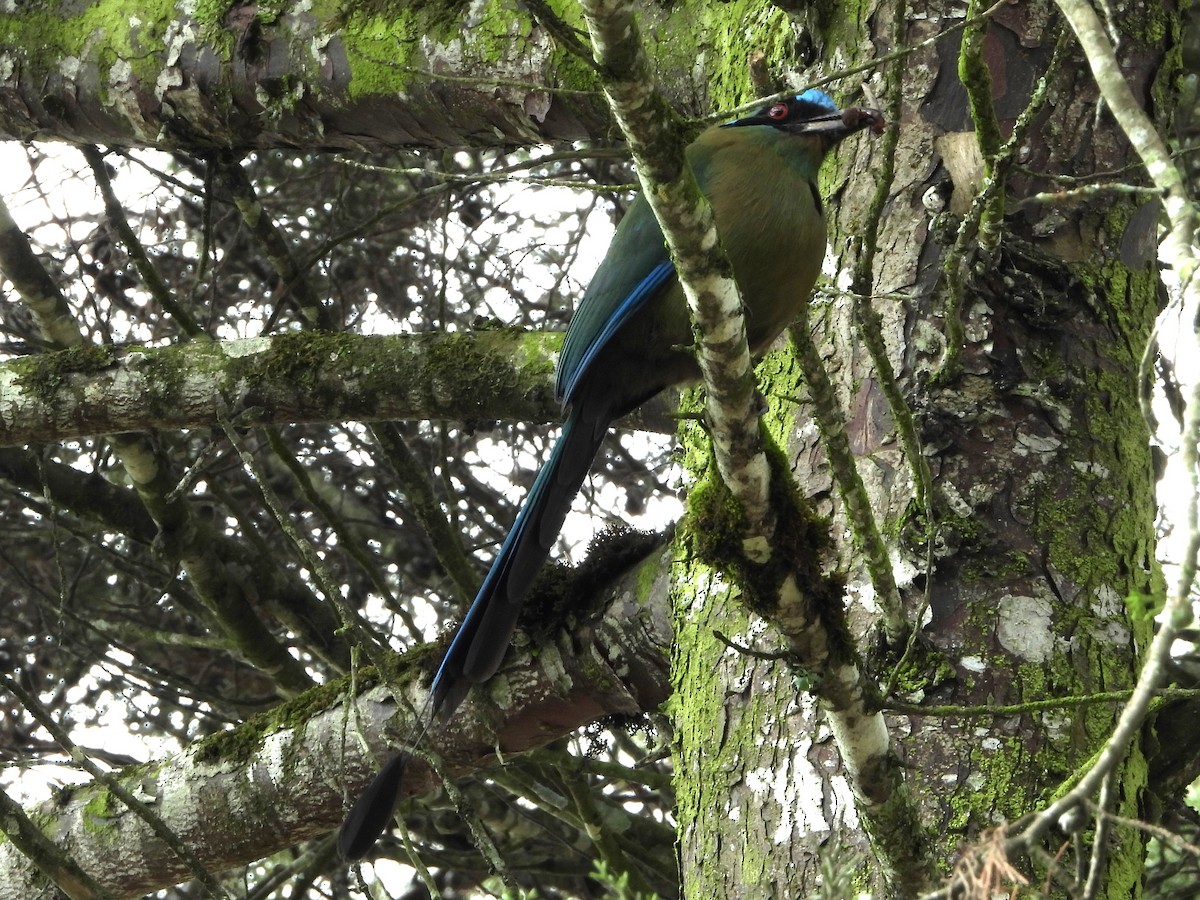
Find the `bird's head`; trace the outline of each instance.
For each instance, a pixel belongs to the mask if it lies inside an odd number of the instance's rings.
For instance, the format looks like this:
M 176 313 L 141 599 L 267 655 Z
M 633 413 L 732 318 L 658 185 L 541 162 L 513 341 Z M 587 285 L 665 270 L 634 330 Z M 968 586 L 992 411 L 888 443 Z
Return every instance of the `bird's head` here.
M 876 109 L 855 107 L 840 111 L 830 96 L 819 90 L 809 89 L 796 96 L 776 101 L 763 107 L 751 115 L 726 123 L 723 128 L 754 126 L 766 126 L 791 135 L 809 135 L 821 138 L 827 147 L 850 134 L 868 128 L 877 133 L 881 133 L 886 123 L 882 112 Z

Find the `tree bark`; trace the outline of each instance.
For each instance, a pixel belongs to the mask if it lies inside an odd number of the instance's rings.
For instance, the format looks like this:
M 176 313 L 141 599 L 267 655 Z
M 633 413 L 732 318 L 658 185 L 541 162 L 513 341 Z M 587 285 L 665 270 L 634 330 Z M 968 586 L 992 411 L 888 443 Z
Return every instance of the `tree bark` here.
M 829 292 L 814 299 L 810 326 L 832 375 L 858 467 L 889 548 L 908 616 L 923 625 L 913 653 L 877 647 L 879 586 L 868 577 L 856 530 L 804 402 L 804 373 L 785 355 L 766 361 L 765 396 L 779 398 L 766 419 L 786 443 L 802 490 L 832 518 L 839 565 L 850 574 L 847 601 L 878 683 L 895 687 L 883 704 L 905 706 L 888 718 L 938 859 L 960 861 L 995 823 L 1018 820 L 1088 760 L 1108 735 L 1119 708 L 1110 702 L 1067 704 L 1049 713 L 1022 704 L 1131 688 L 1150 629 L 1137 600 L 1164 596 L 1154 552 L 1155 487 L 1147 427 L 1138 404 L 1139 366 L 1158 311 L 1152 220 L 1140 203 L 1101 192 L 1068 205 L 1032 199 L 1057 189 L 1053 174 L 1084 178 L 1132 164 L 1128 143 L 1096 107 L 1096 93 L 1077 49 L 1068 43 L 1063 63 L 1050 77 L 1053 102 L 1039 107 L 1019 146 L 1024 171 L 1009 175 L 993 250 L 982 235 L 957 245 L 958 228 L 984 183 L 979 127 L 956 71 L 990 71 L 996 133 L 1007 141 L 1046 66 L 1062 25 L 1007 7 L 995 13 L 961 63 L 959 35 L 945 35 L 870 81 L 884 104 L 904 95 L 895 143 L 853 142 L 840 151 L 827 179 L 834 281 L 856 293 Z M 805 689 L 820 691 L 821 675 L 735 649 L 772 652 L 781 641 L 691 560 L 676 566 L 675 717 L 684 893 L 691 897 L 778 895 L 814 888 L 824 855 L 855 871 L 854 889 L 872 887 L 854 860 L 870 857 L 828 729 Z M 912 48 L 948 26 L 938 7 L 913 5 L 899 23 L 893 7 L 876 7 L 870 47 L 851 40 L 843 53 Z M 1138 890 L 1144 837 L 1125 829 L 1104 850 L 1104 896 L 1125 897 Z M 1116 777 L 1117 813 L 1136 819 L 1143 811 L 1147 759 L 1136 745 Z M 1163 63 L 1160 44 L 1125 31 L 1125 75 L 1143 94 Z M 905 454 L 900 419 L 912 415 L 932 477 L 932 506 L 922 509 L 919 461 Z M 908 408 L 888 404 L 891 371 Z M 962 708 L 962 714 L 923 715 L 925 704 Z M 1061 833 L 1048 838 L 1047 860 L 1069 840 Z
M 417 419 L 557 421 L 561 411 L 553 396 L 553 358 L 560 336 L 499 330 L 469 334 L 431 334 L 383 337 L 308 333 L 166 347 L 101 347 L 42 354 L 0 364 L 0 446 L 154 428 L 177 429 L 211 426 L 223 418 L 242 427 L 305 422 Z
M 811 83 L 838 64 L 876 62 L 829 88 L 844 102 L 869 89 L 892 123 L 883 141 L 849 140 L 824 169 L 830 287 L 817 295 L 794 343 L 815 342 L 816 355 L 781 347 L 759 367 L 765 422 L 808 501 L 831 522 L 825 572 L 844 577 L 856 658 L 880 690 L 861 705 L 882 708 L 923 829 L 896 820 L 865 829 L 821 702 L 824 676 L 774 652 L 784 642 L 715 574 L 681 551 L 655 559 L 604 617 L 554 634 L 488 691 L 439 747 L 456 773 L 554 740 L 600 715 L 654 712 L 664 702 L 662 654 L 669 651 L 681 893 L 696 898 L 810 895 L 832 868 L 847 873 L 845 890 L 881 890 L 874 859 L 911 845 L 949 869 L 988 852 L 988 831 L 1038 808 L 1097 751 L 1118 710 L 1087 695 L 1130 688 L 1151 627 L 1140 604 L 1164 594 L 1154 550 L 1154 472 L 1138 395 L 1141 359 L 1160 305 L 1154 259 L 1155 205 L 1101 190 L 1059 199 L 1064 179 L 1093 179 L 1133 164 L 1127 142 L 1105 114 L 1083 60 L 1048 5 L 1002 6 L 960 31 L 959 7 L 927 3 L 785 12 L 784 4 L 690 3 L 640 9 L 655 77 L 668 101 L 696 116 Z M 211 19 L 129 23 L 128 4 L 98 2 L 67 13 L 28 3 L 0 19 L 0 137 L 188 148 L 300 147 L 306 150 L 525 145 L 612 135 L 594 68 L 574 52 L 570 28 L 546 12 L 499 5 L 417 4 L 386 14 L 357 8 L 325 21 L 304 4 L 275 13 L 247 4 Z M 373 339 L 317 334 L 164 349 L 89 348 L 0 364 L 0 444 L 140 429 L 419 417 L 544 419 L 549 408 L 545 345 L 505 333 Z M 330 830 L 393 738 L 385 689 L 361 681 L 322 684 L 261 719 L 121 776 L 215 868 L 249 862 Z M 94 785 L 45 807 L 86 872 L 121 894 L 150 892 L 187 873 Z M 16 490 L 121 532 L 139 547 L 163 542 L 131 492 L 8 448 L 0 453 L 0 476 Z M 349 655 L 332 609 L 242 574 L 259 548 L 249 539 L 238 554 L 202 529 L 203 547 L 254 600 L 293 610 L 287 634 L 340 664 Z M 1042 857 L 1014 861 L 1030 880 L 1054 879 L 1103 851 L 1104 897 L 1137 897 L 1145 846 L 1141 832 L 1117 828 L 1101 850 L 1051 834 Z M 1161 29 L 1118 9 L 1126 77 L 1144 102 L 1173 76 Z M 1150 745 L 1137 744 L 1113 779 L 1114 812 L 1136 819 L 1146 810 Z M 31 864 L 0 846 L 0 898 L 41 896 Z M 416 665 L 386 676 L 387 687 L 419 704 L 425 670 Z M 911 646 L 888 644 L 879 607 L 915 629 Z M 695 474 L 709 465 L 702 427 L 683 427 Z M 829 466 L 840 445 L 851 447 L 859 483 Z M 886 889 L 905 897 L 936 886 L 916 876 Z M 889 784 L 872 771 L 857 774 L 869 800 Z M 433 367 L 438 348 L 454 347 L 455 372 Z M 407 790 L 429 789 L 433 777 L 418 772 Z M 874 512 L 874 537 L 861 520 L 864 504 Z M 829 376 L 836 405 L 818 387 Z
M 430 648 L 420 648 L 397 662 L 392 691 L 373 670 L 324 686 L 229 730 L 195 742 L 185 752 L 123 770 L 119 780 L 189 846 L 209 871 L 218 873 L 270 851 L 325 836 L 340 824 L 346 799 L 353 799 L 395 747 L 397 736 L 410 735 L 425 689 L 419 684 Z M 458 778 L 548 743 L 601 717 L 631 716 L 665 701 L 668 684 L 664 652 L 670 641 L 663 554 L 658 549 L 610 596 L 609 605 L 567 632 L 511 656 L 505 670 L 438 741 L 439 763 L 445 774 Z M 189 877 L 188 869 L 139 818 L 97 784 L 65 792 L 34 812 L 52 823 L 57 844 L 69 846 L 82 869 L 115 896 L 136 897 Z M 0 900 L 39 900 L 50 896 L 36 867 L 9 842 L 0 847 Z M 403 786 L 406 798 L 434 793 L 439 776 L 420 758 L 411 764 Z M 557 836 L 547 835 L 546 845 L 507 848 L 532 862 L 535 850 L 550 859 L 562 853 Z M 424 801 L 420 829 L 436 827 L 428 812 L 446 801 Z M 493 827 L 502 834 L 508 809 L 500 808 Z M 670 860 L 673 841 L 667 836 L 660 851 Z

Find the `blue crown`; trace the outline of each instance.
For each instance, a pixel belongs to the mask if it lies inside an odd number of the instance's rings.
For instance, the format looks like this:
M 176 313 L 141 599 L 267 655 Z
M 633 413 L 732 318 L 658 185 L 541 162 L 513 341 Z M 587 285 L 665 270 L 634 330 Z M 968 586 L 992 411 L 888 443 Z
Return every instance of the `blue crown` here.
M 835 102 L 829 95 L 818 89 L 808 89 L 794 98 L 799 102 L 808 103 L 822 107 L 832 112 L 837 112 L 838 108 Z

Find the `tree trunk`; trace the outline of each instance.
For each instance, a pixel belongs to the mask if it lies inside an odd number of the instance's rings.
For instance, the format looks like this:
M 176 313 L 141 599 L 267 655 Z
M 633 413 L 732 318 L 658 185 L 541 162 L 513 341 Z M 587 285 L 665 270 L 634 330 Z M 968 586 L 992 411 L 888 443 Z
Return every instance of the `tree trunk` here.
M 495 762 L 496 782 L 532 806 L 562 800 L 584 863 L 565 896 L 595 891 L 601 859 L 614 879 L 624 853 L 657 870 L 636 885 L 674 896 L 664 818 L 640 817 L 592 783 L 589 803 L 542 782 L 510 754 L 549 745 L 595 717 L 658 712 L 668 606 L 674 612 L 670 700 L 681 894 L 690 898 L 912 896 L 939 886 L 922 871 L 998 893 L 1020 880 L 1060 887 L 1097 859 L 1104 898 L 1139 897 L 1146 838 L 1134 829 L 1049 835 L 1037 851 L 1002 866 L 1003 837 L 1089 762 L 1110 732 L 1137 671 L 1152 628 L 1145 608 L 1165 593 L 1155 556 L 1155 474 L 1139 396 L 1142 360 L 1161 303 L 1154 255 L 1159 200 L 1107 189 L 1108 177 L 1137 165 L 1054 5 L 1035 2 L 984 10 L 944 4 L 827 7 L 747 2 L 644 4 L 640 20 L 661 94 L 694 117 L 874 62 L 827 87 L 843 103 L 884 108 L 888 132 L 846 141 L 826 164 L 822 186 L 829 226 L 828 281 L 791 337 L 759 367 L 765 425 L 810 506 L 829 520 L 823 571 L 845 581 L 849 641 L 837 650 L 879 689 L 862 706 L 887 712 L 887 772 L 904 771 L 901 791 L 880 770 L 848 771 L 831 715 L 830 672 L 798 664 L 783 632 L 750 611 L 732 580 L 693 556 L 695 520 L 606 607 L 581 601 L 603 578 L 587 572 L 492 684 L 475 692 L 463 718 L 436 741 L 455 775 Z M 107 480 L 44 454 L 7 448 L 0 455 L 0 480 L 25 500 L 20 519 L 57 554 L 67 532 L 138 558 L 105 588 L 138 596 L 153 575 L 140 609 L 180 604 L 189 641 L 228 647 L 201 600 L 238 598 L 222 621 L 243 640 L 227 681 L 259 700 L 303 691 L 318 670 L 322 685 L 221 735 L 119 777 L 212 867 L 243 866 L 330 831 L 394 739 L 395 695 L 422 703 L 432 651 L 395 665 L 382 630 L 359 642 L 335 590 L 316 589 L 311 558 L 271 567 L 267 503 L 220 470 L 185 440 L 155 442 L 153 430 L 242 428 L 355 419 L 545 417 L 545 353 L 484 332 L 476 340 L 289 335 L 146 350 L 107 346 L 0 363 L 0 439 L 62 442 L 115 431 L 141 433 L 105 439 L 129 474 Z M 238 148 L 360 149 L 502 147 L 615 136 L 594 68 L 579 53 L 581 16 L 529 4 L 358 4 L 324 19 L 309 5 L 234 5 L 216 17 L 130 23 L 128 3 L 97 2 L 72 11 L 26 2 L 0 19 L 0 137 L 211 151 Z M 41 808 L 91 876 L 113 891 L 152 891 L 192 872 L 136 819 L 96 783 Z M 1162 35 L 1175 35 L 1175 10 L 1115 11 L 1125 76 L 1148 108 L 1176 73 Z M 466 826 L 407 809 L 419 846 L 480 884 L 498 867 L 464 851 Z M 88 315 L 9 263 L 6 273 L 53 347 Z M 1107 785 L 1113 814 L 1144 817 L 1152 746 L 1137 742 Z M 520 823 L 503 822 L 517 875 L 558 876 L 560 835 L 530 848 Z M 41 875 L 11 842 L 0 846 L 0 898 L 33 896 Z M 386 590 L 414 597 L 404 546 L 373 549 Z M 173 488 L 194 465 L 217 485 L 212 510 Z M 696 479 L 711 468 L 703 427 L 685 424 L 682 438 Z M 886 795 L 919 814 L 922 828 L 868 813 Z M 349 661 L 355 642 L 385 662 L 365 678 Z M 253 654 L 258 645 L 295 670 L 286 682 Z M 434 510 L 457 525 L 459 497 L 440 495 Z M 15 224 L 0 234 L 0 255 L 15 243 L 34 258 Z M 344 590 L 355 616 L 377 582 Z M 329 859 L 320 875 L 344 885 L 347 867 Z M 387 498 L 377 502 L 380 534 L 395 525 Z M 406 517 L 418 489 L 397 475 Z M 133 476 L 137 453 L 158 476 L 143 483 Z M 423 768 L 406 791 L 427 790 L 436 780 Z M 335 566 L 342 532 L 322 548 Z M 245 613 L 256 629 L 240 633 L 233 614 Z M 604 568 L 623 572 L 644 549 Z M 374 479 L 394 483 L 382 461 Z
M 810 329 L 837 390 L 857 467 L 886 540 L 906 613 L 923 626 L 908 654 L 878 642 L 879 600 L 807 404 L 802 369 L 785 354 L 764 364 L 769 427 L 786 447 L 801 488 L 841 537 L 830 565 L 847 571 L 850 616 L 880 687 L 887 685 L 894 750 L 903 760 L 937 858 L 949 864 L 988 852 L 988 830 L 1034 810 L 1096 752 L 1113 728 L 1119 702 L 1077 703 L 1041 710 L 1030 703 L 1131 689 L 1150 628 L 1142 604 L 1164 592 L 1154 553 L 1155 490 L 1148 431 L 1138 400 L 1141 358 L 1159 309 L 1154 254 L 1157 204 L 1103 191 L 1075 199 L 1032 199 L 1062 189 L 1055 175 L 1084 179 L 1132 165 L 1130 149 L 1098 102 L 1086 65 L 1067 34 L 1062 60 L 1049 76 L 1051 100 L 1036 108 L 1016 151 L 1022 169 L 1011 174 L 987 229 L 955 245 L 984 179 L 981 140 L 957 71 L 992 74 L 976 88 L 992 98 L 1000 141 L 1007 140 L 1050 62 L 1062 24 L 1031 15 L 1028 7 L 1004 7 L 972 39 L 982 54 L 962 67 L 959 34 L 943 36 L 868 80 L 880 97 L 904 96 L 895 143 L 860 140 L 841 150 L 827 187 L 837 287 L 814 298 Z M 677 563 L 674 721 L 683 885 L 687 897 L 803 896 L 819 883 L 822 856 L 857 889 L 871 889 L 869 846 L 881 836 L 864 833 L 819 704 L 821 672 L 797 672 L 786 661 L 755 658 L 731 645 L 769 653 L 781 642 L 698 564 L 686 558 Z M 870 30 L 876 55 L 916 44 L 946 29 L 943 9 L 913 7 L 898 26 L 892 9 L 877 8 Z M 1121 829 L 1104 848 L 1104 897 L 1137 895 L 1144 835 Z M 1117 814 L 1138 819 L 1148 772 L 1143 748 L 1135 746 L 1111 785 Z M 1158 38 L 1138 38 L 1121 22 L 1127 77 L 1146 93 L 1164 59 Z M 1067 872 L 1076 861 L 1069 837 L 1056 832 L 1027 874 L 1038 883 L 1050 857 Z M 905 453 L 901 420 L 909 416 L 919 436 L 924 463 Z M 926 505 L 919 480 L 927 463 L 934 493 Z M 854 37 L 841 49 L 849 55 L 870 49 Z M 889 405 L 891 391 L 904 398 L 907 409 Z M 921 706 L 963 710 L 923 715 Z

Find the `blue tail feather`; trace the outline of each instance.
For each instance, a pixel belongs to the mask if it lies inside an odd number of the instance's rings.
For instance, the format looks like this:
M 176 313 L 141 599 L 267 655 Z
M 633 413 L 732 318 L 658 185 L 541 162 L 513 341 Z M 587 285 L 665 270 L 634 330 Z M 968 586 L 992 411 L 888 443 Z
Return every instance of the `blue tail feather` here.
M 572 410 L 553 449 L 537 477 L 513 525 L 443 659 L 432 685 L 433 713 L 444 721 L 451 716 L 471 686 L 486 681 L 496 672 L 506 652 L 524 600 L 561 529 L 565 517 L 584 480 L 607 429 L 607 418 L 585 420 L 581 405 Z

